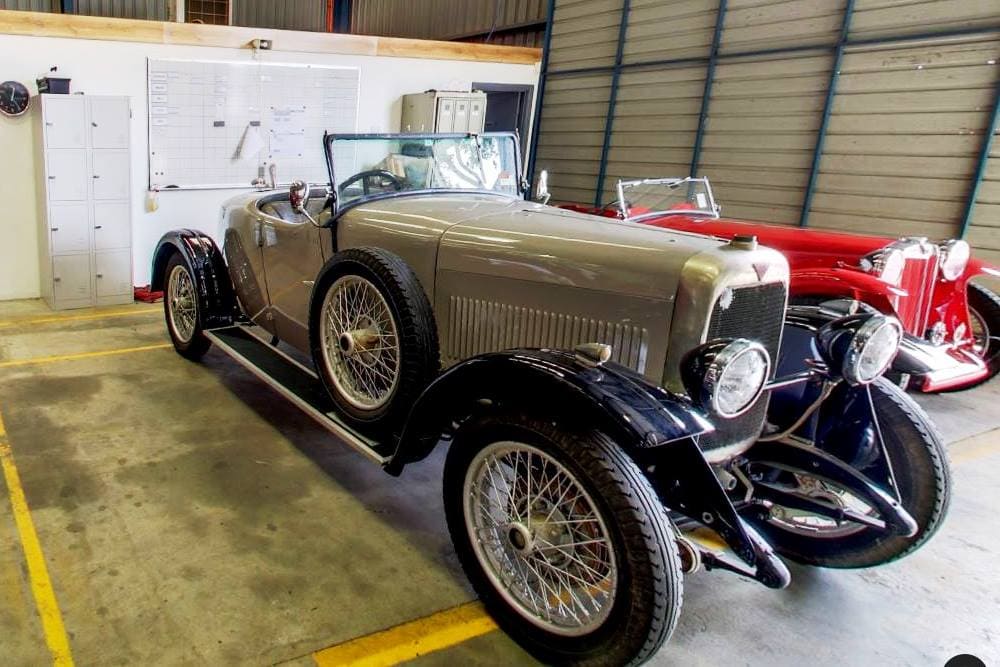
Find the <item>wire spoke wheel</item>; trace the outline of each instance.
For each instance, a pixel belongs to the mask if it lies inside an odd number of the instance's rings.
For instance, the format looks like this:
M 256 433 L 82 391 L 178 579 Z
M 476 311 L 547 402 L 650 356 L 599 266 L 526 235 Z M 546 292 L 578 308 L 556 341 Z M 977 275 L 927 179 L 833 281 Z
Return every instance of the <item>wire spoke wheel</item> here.
M 187 269 L 181 265 L 175 265 L 169 275 L 168 281 L 167 297 L 169 301 L 169 322 L 175 336 L 183 343 L 188 343 L 193 339 L 197 326 L 198 317 L 197 308 L 197 297 L 191 277 Z
M 523 443 L 503 441 L 491 444 L 478 452 L 467 470 L 464 488 L 464 510 L 466 526 L 476 557 L 494 585 L 519 614 L 538 627 L 558 635 L 573 636 L 585 634 L 602 625 L 610 614 L 618 584 L 618 568 L 607 528 L 591 497 L 576 478 L 560 463 L 539 449 Z
M 321 350 L 337 392 L 350 404 L 358 410 L 378 410 L 389 402 L 399 384 L 401 355 L 398 330 L 389 305 L 374 283 L 357 275 L 345 275 L 335 281 L 325 296 L 321 311 Z
M 840 538 L 858 533 L 865 530 L 866 526 L 850 519 L 839 520 L 801 510 L 776 506 L 771 509 L 770 523 L 794 533 L 809 537 L 832 539 Z M 784 489 L 788 492 L 824 503 L 855 515 L 876 518 L 880 515 L 875 509 L 842 487 L 832 482 L 797 473 L 790 475 L 795 482 Z
M 971 334 L 973 341 L 973 349 L 979 356 L 985 359 L 989 358 L 991 335 L 995 335 L 990 330 L 989 325 L 984 317 L 975 309 L 971 307 L 969 309 Z
M 847 462 L 895 499 L 918 525 L 915 534 L 905 535 L 886 527 L 889 519 L 866 499 L 828 478 L 801 469 L 780 471 L 778 478 L 764 480 L 787 494 L 801 497 L 825 506 L 824 510 L 803 507 L 771 506 L 767 513 L 752 512 L 745 515 L 765 536 L 779 554 L 800 564 L 837 568 L 859 568 L 876 566 L 901 558 L 920 548 L 936 533 L 946 515 L 951 493 L 950 474 L 945 451 L 940 437 L 924 411 L 898 387 L 882 377 L 863 389 L 852 389 L 833 393 L 824 406 L 823 420 L 853 420 L 854 428 L 865 425 L 858 411 L 851 409 L 860 391 L 869 391 L 871 415 L 877 415 L 878 450 L 858 452 L 854 447 L 843 448 L 846 438 L 832 436 L 815 444 L 822 450 Z

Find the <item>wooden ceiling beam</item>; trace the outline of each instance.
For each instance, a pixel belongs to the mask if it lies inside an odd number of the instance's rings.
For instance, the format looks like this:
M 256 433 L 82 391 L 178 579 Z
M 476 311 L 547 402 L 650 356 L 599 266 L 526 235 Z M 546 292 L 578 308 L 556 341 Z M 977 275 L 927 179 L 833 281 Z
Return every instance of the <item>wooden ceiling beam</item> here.
M 399 38 L 228 26 L 221 26 L 8 10 L 0 10 L 0 34 L 21 35 L 230 48 L 247 48 L 252 39 L 271 39 L 273 51 L 473 61 L 515 64 L 535 64 L 541 61 L 541 49 L 460 42 L 436 41 Z

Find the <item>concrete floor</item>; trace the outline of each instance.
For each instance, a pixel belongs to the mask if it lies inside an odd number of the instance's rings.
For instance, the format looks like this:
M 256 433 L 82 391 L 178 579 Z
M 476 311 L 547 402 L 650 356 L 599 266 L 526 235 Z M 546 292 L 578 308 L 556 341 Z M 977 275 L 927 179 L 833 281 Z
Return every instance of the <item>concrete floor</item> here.
M 158 307 L 115 308 L 113 317 L 91 317 L 86 311 L 60 314 L 78 318 L 39 323 L 51 315 L 39 301 L 0 303 L 0 408 L 77 664 L 309 664 L 311 652 L 469 601 L 473 597 L 451 549 L 440 504 L 441 453 L 393 479 L 342 445 L 216 350 L 200 364 L 186 362 L 167 347 L 28 365 L 9 365 L 15 360 L 162 344 L 167 340 Z M 899 563 L 871 571 L 837 572 L 793 567 L 792 587 L 779 593 L 724 573 L 700 573 L 686 579 L 684 612 L 672 641 L 653 659 L 655 664 L 841 665 L 874 663 L 940 665 L 957 653 L 973 653 L 992 665 L 1000 661 L 1000 575 L 995 558 L 1000 551 L 1000 447 L 999 382 L 971 392 L 921 398 L 953 445 L 955 494 L 949 520 L 928 547 Z M 0 654 L 7 665 L 36 665 L 49 659 L 6 494 L 0 497 Z M 530 663 L 530 659 L 502 633 L 494 632 L 413 661 L 422 665 Z

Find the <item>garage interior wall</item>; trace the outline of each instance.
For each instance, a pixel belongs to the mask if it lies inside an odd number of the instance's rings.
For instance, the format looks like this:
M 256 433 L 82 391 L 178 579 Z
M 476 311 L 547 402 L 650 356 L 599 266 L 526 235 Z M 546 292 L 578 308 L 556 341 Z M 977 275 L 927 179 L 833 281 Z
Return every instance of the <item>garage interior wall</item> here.
M 180 227 L 198 228 L 218 238 L 219 210 L 225 200 L 242 192 L 238 189 L 164 191 L 159 194 L 159 210 L 147 212 L 145 206 L 148 172 L 147 91 L 146 58 L 251 61 L 255 57 L 251 49 L 3 34 L 5 17 L 0 11 L 0 62 L 4 63 L 4 78 L 25 82 L 34 95 L 34 80 L 56 64 L 61 74 L 72 78 L 72 91 L 98 95 L 129 95 L 132 109 L 132 198 L 134 277 L 137 285 L 149 281 L 151 254 L 158 239 L 165 231 Z M 259 53 L 256 57 L 265 62 L 353 66 L 361 68 L 361 91 L 357 130 L 364 132 L 395 132 L 399 130 L 402 94 L 430 89 L 469 90 L 473 81 L 535 85 L 538 75 L 538 65 L 462 60 L 451 60 L 300 52 L 285 50 Z M 37 118 L 30 113 L 18 118 L 2 118 L 0 136 L 5 166 L 0 183 L 0 201 L 4 201 L 4 241 L 0 245 L 0 299 L 31 298 L 39 296 L 37 239 L 38 215 L 35 192 L 35 141 Z M 316 45 L 307 40 L 304 33 L 274 33 L 275 43 Z M 207 27 L 202 30 L 238 31 L 243 29 Z M 295 174 L 279 174 L 279 180 L 290 180 Z
M 582 203 L 609 203 L 618 178 L 708 175 L 726 216 L 767 222 L 897 236 L 966 237 L 988 259 L 1000 262 L 1000 145 L 984 155 L 989 130 L 995 131 L 1000 73 L 1000 6 L 995 0 L 554 0 L 534 170 L 548 169 L 554 199 Z

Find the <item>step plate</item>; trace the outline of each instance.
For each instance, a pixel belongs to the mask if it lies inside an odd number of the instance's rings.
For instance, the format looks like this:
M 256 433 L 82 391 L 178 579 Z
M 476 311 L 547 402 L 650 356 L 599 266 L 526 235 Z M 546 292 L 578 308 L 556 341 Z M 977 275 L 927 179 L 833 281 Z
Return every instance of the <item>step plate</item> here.
M 234 326 L 205 331 L 205 335 L 224 352 L 294 404 L 325 428 L 349 445 L 380 464 L 386 463 L 393 449 L 392 445 L 379 443 L 362 435 L 343 422 L 337 415 L 335 406 L 315 373 L 259 338 L 243 326 Z

